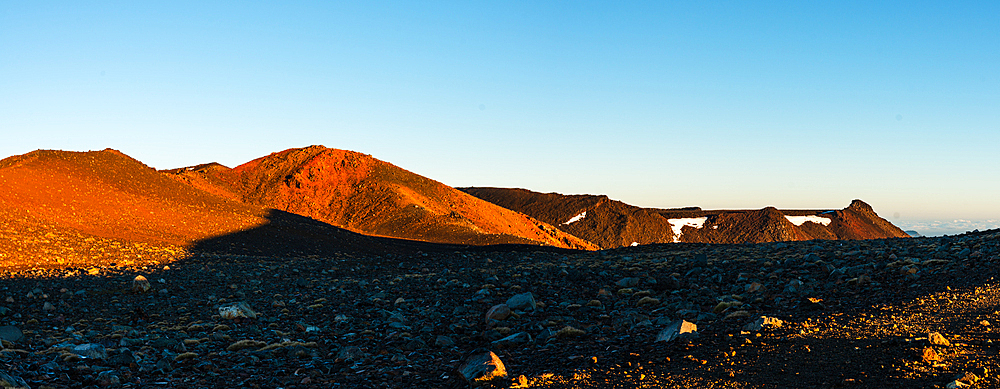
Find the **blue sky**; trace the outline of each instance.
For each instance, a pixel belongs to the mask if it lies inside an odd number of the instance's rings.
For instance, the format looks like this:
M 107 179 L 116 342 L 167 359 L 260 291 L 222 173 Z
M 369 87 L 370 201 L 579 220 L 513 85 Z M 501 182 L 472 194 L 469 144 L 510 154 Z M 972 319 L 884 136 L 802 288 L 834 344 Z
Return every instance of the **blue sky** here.
M 315 144 L 360 151 L 453 186 L 500 186 L 566 193 L 599 193 L 637 205 L 654 207 L 699 206 L 707 208 L 841 208 L 857 197 L 869 202 L 883 216 L 900 225 L 957 220 L 1000 225 L 1000 2 L 804 2 L 670 4 L 666 2 L 472 2 L 406 3 L 120 2 L 0 2 L 0 158 L 39 149 L 87 150 L 114 147 L 158 169 L 215 161 L 233 166 L 278 150 Z

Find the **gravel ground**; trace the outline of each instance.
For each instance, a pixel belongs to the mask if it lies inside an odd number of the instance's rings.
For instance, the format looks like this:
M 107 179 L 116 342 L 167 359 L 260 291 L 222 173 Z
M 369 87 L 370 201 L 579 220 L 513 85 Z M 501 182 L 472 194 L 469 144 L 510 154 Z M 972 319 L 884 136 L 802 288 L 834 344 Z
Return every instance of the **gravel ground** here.
M 589 388 L 678 387 L 784 388 L 789 387 L 999 387 L 996 369 L 1000 364 L 1000 284 L 998 261 L 1000 230 L 951 237 L 854 241 L 816 241 L 745 245 L 665 244 L 595 252 L 558 251 L 510 247 L 383 255 L 338 254 L 288 258 L 196 252 L 170 262 L 162 259 L 128 266 L 6 271 L 0 278 L 0 382 L 23 383 L 32 388 L 64 387 L 189 388 L 469 387 L 460 368 L 467 359 L 491 350 L 502 362 L 506 374 L 492 381 L 473 384 L 492 387 Z M 665 342 L 656 340 L 682 319 L 698 329 Z M 149 291 L 133 288 L 138 275 L 149 281 Z M 764 316 L 767 324 L 753 326 Z

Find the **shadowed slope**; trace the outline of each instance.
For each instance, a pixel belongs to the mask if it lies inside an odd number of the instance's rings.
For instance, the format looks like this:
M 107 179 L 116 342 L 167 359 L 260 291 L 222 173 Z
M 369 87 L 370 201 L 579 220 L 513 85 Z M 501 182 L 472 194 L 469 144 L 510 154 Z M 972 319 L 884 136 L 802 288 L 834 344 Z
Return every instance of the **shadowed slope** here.
M 609 199 L 605 196 L 548 194 L 519 189 L 497 188 L 460 188 L 465 192 L 507 208 L 519 211 L 553 224 L 574 235 L 598 244 L 603 248 L 612 248 L 630 245 L 632 241 L 638 244 L 679 242 L 700 243 L 754 243 L 819 239 L 871 239 L 909 237 L 903 231 L 876 215 L 870 206 L 856 199 L 844 210 L 792 210 L 780 211 L 772 207 L 756 210 L 702 210 L 696 207 L 679 209 L 654 209 L 637 207 Z
M 211 165 L 168 171 L 192 185 L 220 195 L 236 197 L 247 203 L 281 210 L 309 217 L 360 233 L 432 242 L 475 245 L 508 243 L 523 244 L 541 244 L 569 248 L 594 249 L 594 245 L 532 218 L 473 197 L 445 185 L 360 153 L 316 146 L 287 150 L 256 159 L 232 169 Z
M 554 193 L 539 193 L 523 189 L 511 188 L 468 187 L 459 189 L 474 196 L 506 208 L 522 212 L 557 227 L 562 230 L 606 248 L 629 246 L 634 242 L 640 244 L 662 243 L 670 241 L 663 238 L 671 235 L 671 225 L 654 211 L 636 207 L 598 195 L 565 195 Z

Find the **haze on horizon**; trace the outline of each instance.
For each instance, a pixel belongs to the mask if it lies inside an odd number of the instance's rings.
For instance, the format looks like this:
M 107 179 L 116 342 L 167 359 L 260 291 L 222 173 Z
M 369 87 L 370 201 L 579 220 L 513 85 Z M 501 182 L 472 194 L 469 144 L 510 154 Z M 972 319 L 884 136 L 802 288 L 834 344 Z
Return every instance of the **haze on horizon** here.
M 543 192 L 603 194 L 635 205 L 653 207 L 841 209 L 858 197 L 898 226 L 931 235 L 1000 227 L 1000 63 L 1000 3 L 913 4 L 908 2 L 815 4 L 783 3 L 754 4 L 562 3 L 325 4 L 206 4 L 195 2 L 84 5 L 77 3 L 4 2 L 0 22 L 0 158 L 40 149 L 89 150 L 115 148 L 155 168 L 166 169 L 216 161 L 232 167 L 279 150 L 316 144 L 362 152 L 452 186 L 520 187 Z

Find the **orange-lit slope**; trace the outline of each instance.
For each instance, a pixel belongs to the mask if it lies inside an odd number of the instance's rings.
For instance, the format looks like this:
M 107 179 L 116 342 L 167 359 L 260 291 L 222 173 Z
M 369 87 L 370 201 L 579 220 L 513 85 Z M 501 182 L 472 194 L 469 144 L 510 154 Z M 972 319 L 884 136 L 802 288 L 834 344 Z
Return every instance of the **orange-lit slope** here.
M 232 169 L 196 170 L 212 177 L 203 179 L 192 178 L 191 182 L 221 188 L 208 190 L 219 193 L 229 191 L 239 194 L 245 202 L 298 214 L 362 233 L 432 242 L 477 245 L 507 243 L 541 244 L 567 248 L 592 249 L 596 246 L 525 215 L 481 200 L 440 183 L 363 154 L 318 146 L 299 149 L 290 149 L 259 158 Z M 178 172 L 185 176 L 192 175 L 192 170 Z
M 187 245 L 197 240 L 229 233 L 257 226 L 265 222 L 263 209 L 246 205 L 204 192 L 178 182 L 117 151 L 111 149 L 94 152 L 73 152 L 42 150 L 0 160 L 0 212 L 14 218 L 7 221 L 51 225 L 99 237 L 157 244 Z

